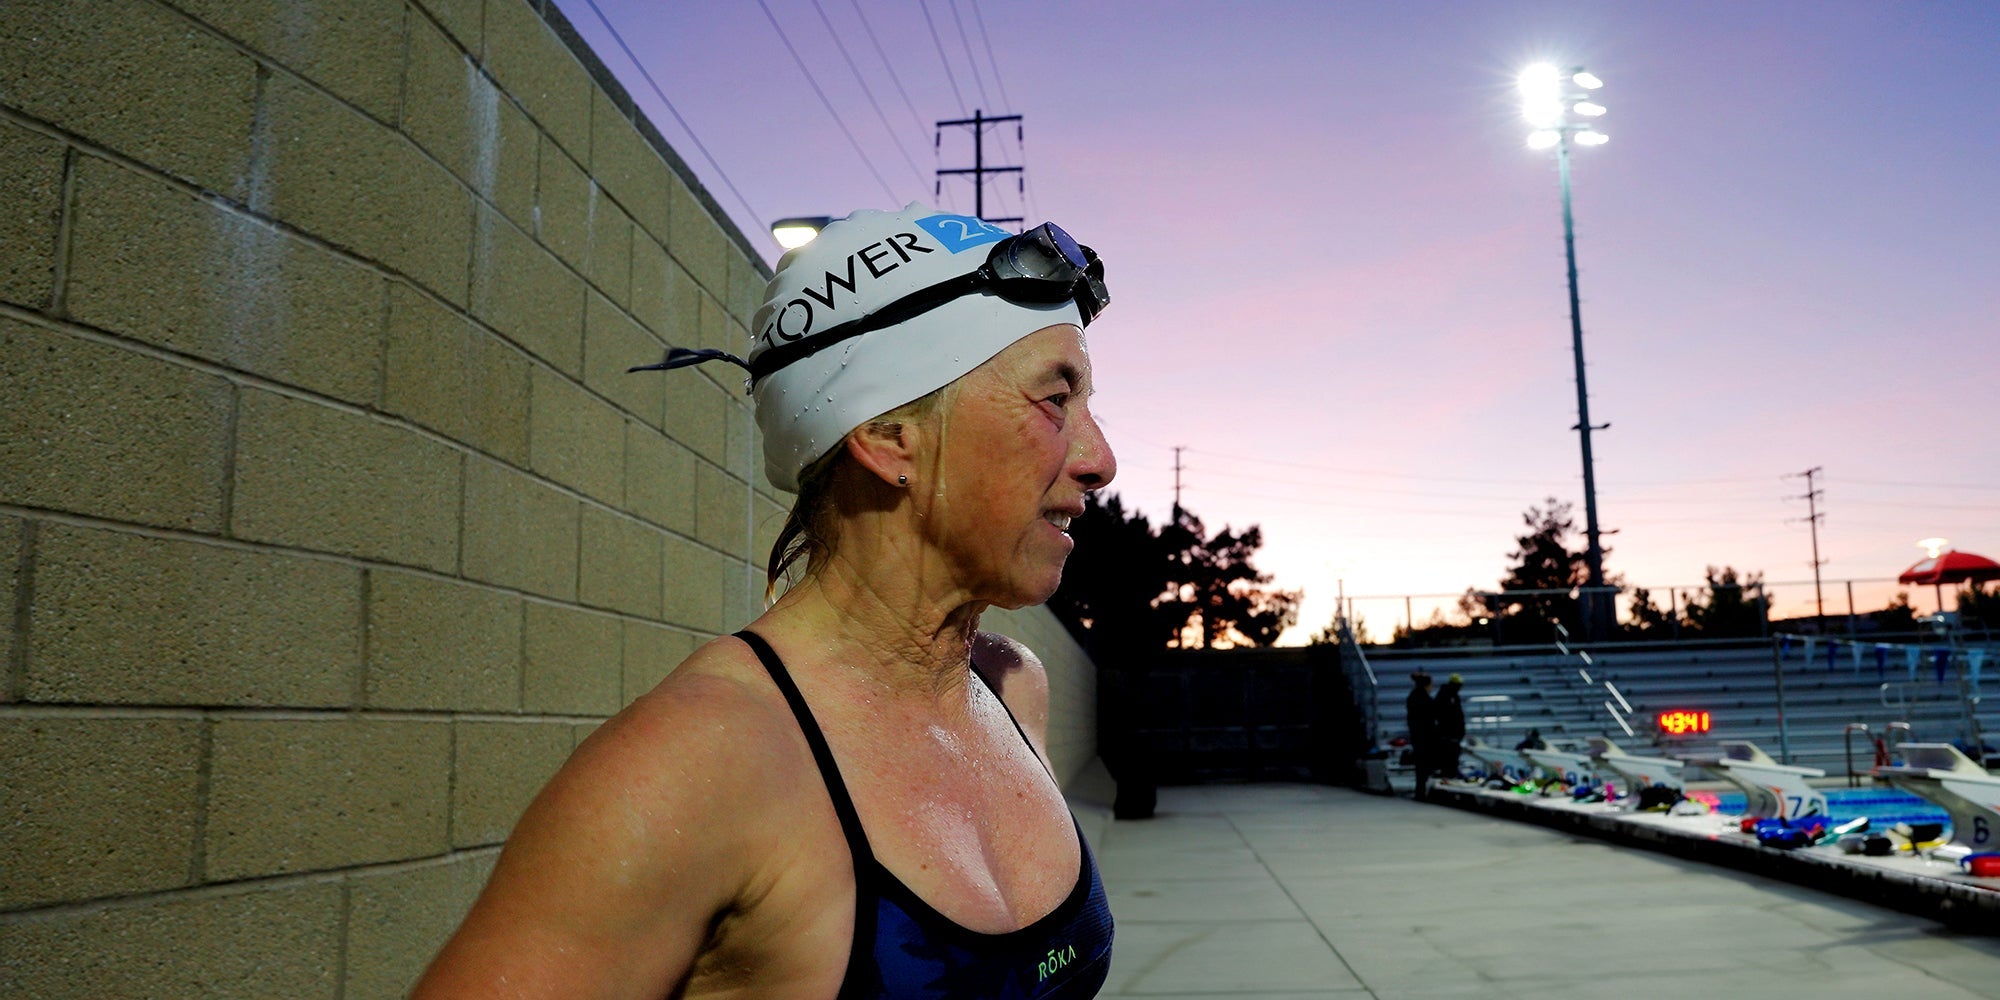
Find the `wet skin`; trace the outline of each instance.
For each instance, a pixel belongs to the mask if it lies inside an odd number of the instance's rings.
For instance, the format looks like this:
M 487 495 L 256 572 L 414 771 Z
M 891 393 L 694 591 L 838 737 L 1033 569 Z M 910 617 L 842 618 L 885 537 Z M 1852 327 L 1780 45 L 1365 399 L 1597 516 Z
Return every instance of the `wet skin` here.
M 1031 334 L 962 379 L 936 419 L 895 433 L 849 436 L 862 500 L 840 528 L 837 555 L 750 626 L 779 651 L 825 732 L 879 861 L 949 919 L 989 934 L 1024 927 L 1054 909 L 1074 886 L 1082 859 L 1062 794 L 1046 771 L 1047 678 L 1039 661 L 1016 642 L 976 630 L 982 608 L 1037 603 L 1054 591 L 1072 543 L 1055 522 L 1080 512 L 1084 493 L 1110 482 L 1116 464 L 1088 408 L 1091 369 L 1080 329 L 1059 325 Z M 728 636 L 707 644 L 585 741 L 521 819 L 477 905 L 420 984 L 416 997 L 834 997 L 852 944 L 854 884 L 848 848 L 798 724 L 748 647 Z M 974 659 L 1006 705 L 969 673 Z M 1010 708 L 1031 740 L 1024 746 L 1007 714 Z

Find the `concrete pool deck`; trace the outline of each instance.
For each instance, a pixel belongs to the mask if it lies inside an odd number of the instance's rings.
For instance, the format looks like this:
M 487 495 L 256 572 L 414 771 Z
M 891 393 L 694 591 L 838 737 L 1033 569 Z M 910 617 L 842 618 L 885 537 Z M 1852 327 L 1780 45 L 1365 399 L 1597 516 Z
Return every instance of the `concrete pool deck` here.
M 1155 819 L 1088 824 L 1118 925 L 1114 963 L 1103 995 L 1254 1000 L 1452 997 L 1594 998 L 1706 993 L 1761 997 L 2000 998 L 2000 938 L 1962 934 L 1929 920 L 1776 881 L 1460 810 L 1335 788 L 1300 784 L 1162 788 Z

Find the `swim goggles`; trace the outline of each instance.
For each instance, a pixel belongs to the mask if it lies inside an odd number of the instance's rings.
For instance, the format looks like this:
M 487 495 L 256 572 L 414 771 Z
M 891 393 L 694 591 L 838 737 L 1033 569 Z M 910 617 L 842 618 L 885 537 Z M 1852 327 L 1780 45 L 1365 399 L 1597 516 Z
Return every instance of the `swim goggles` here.
M 1082 323 L 1087 326 L 1109 303 L 1102 261 L 1092 249 L 1079 243 L 1054 223 L 1045 224 L 995 243 L 982 267 L 909 293 L 862 317 L 830 327 L 800 340 L 773 346 L 748 362 L 720 350 L 670 348 L 664 361 L 627 370 L 667 370 L 719 359 L 748 369 L 753 384 L 781 369 L 846 340 L 910 320 L 964 296 L 989 290 L 1011 303 L 1050 305 L 1073 301 L 1078 307 Z

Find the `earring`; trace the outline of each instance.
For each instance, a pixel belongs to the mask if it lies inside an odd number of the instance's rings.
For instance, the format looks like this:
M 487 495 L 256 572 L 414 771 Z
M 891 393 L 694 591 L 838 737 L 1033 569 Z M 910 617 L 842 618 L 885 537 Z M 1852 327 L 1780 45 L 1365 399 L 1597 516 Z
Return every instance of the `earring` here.
M 898 475 L 897 481 L 899 486 L 908 486 L 908 479 L 906 475 Z

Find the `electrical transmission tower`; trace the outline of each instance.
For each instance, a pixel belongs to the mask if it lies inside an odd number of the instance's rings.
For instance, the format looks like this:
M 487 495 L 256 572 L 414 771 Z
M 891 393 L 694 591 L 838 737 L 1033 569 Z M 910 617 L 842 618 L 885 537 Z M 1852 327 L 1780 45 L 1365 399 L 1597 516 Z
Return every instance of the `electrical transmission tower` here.
M 972 118 L 936 122 L 937 131 L 934 137 L 934 145 L 941 150 L 942 130 L 947 127 L 966 127 L 971 131 L 973 138 L 974 164 L 967 168 L 938 169 L 934 189 L 934 197 L 941 197 L 943 178 L 947 176 L 972 175 L 975 200 L 975 217 L 990 223 L 1024 223 L 1023 217 L 988 217 L 984 207 L 987 174 L 1017 174 L 1018 189 L 1025 200 L 1024 166 L 1018 165 L 989 166 L 985 163 L 984 138 L 988 126 L 1011 121 L 1016 123 L 1017 143 L 1021 140 L 1021 115 L 984 116 L 982 110 L 976 109 Z
M 1802 477 L 1806 480 L 1807 490 L 1805 494 L 1784 498 L 1788 500 L 1806 499 L 1809 506 L 1809 516 L 1804 519 L 1788 519 L 1793 522 L 1800 520 L 1808 522 L 1811 530 L 1816 608 L 1816 626 L 1824 632 L 1824 618 L 1823 597 L 1821 589 L 1821 567 L 1827 562 L 1820 557 L 1817 541 L 1817 530 L 1825 515 L 1817 510 L 1817 502 L 1824 497 L 1824 491 L 1816 487 L 1816 477 L 1823 472 L 1823 468 L 1816 466 L 1801 473 L 1788 474 L 1786 478 Z

